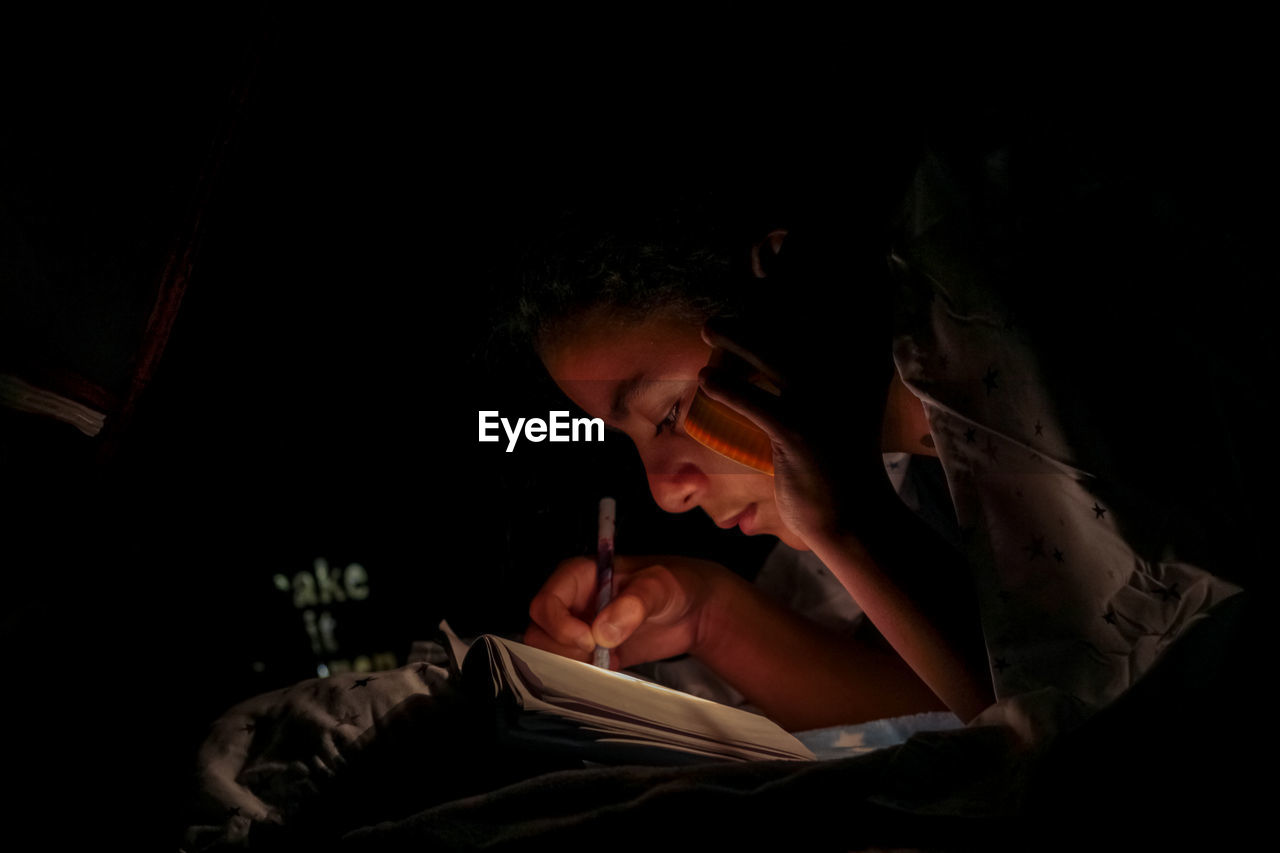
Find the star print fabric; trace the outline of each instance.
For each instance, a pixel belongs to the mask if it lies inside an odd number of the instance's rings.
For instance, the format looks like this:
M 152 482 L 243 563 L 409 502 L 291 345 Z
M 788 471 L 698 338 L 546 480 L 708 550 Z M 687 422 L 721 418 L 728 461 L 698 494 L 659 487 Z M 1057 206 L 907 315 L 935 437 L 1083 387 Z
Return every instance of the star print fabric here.
M 1107 704 L 1137 680 L 1191 623 L 1241 588 L 1165 553 L 1140 552 L 1126 537 L 1100 486 L 1104 472 L 1088 469 L 1087 437 L 1067 434 L 1059 416 L 1061 401 L 1046 387 L 1032 342 L 990 282 L 999 281 L 1001 259 L 973 250 L 973 216 L 938 159 L 925 158 L 906 208 L 906 227 L 892 257 L 900 308 L 893 355 L 905 383 L 923 402 L 953 500 L 963 549 L 975 576 L 990 667 L 998 699 L 1048 689 L 1066 694 L 1091 709 Z M 1094 422 L 1105 428 L 1105 413 Z

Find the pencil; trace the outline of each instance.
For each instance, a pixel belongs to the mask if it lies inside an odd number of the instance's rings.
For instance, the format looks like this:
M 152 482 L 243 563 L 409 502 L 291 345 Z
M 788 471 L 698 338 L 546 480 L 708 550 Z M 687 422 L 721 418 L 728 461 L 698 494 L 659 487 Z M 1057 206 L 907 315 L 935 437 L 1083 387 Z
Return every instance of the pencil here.
M 613 594 L 613 560 L 616 513 L 616 503 L 613 498 L 605 497 L 600 500 L 598 516 L 597 569 L 597 615 L 611 602 Z M 593 662 L 596 666 L 606 669 L 610 669 L 610 650 L 597 645 L 594 654 Z

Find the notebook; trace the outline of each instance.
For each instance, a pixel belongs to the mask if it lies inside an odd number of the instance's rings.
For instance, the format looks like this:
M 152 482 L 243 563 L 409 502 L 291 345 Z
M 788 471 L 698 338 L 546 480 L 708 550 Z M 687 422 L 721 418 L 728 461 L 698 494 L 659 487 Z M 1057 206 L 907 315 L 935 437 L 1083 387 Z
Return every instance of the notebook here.
M 455 671 L 459 672 L 464 693 L 492 713 L 502 739 L 603 763 L 675 764 L 733 760 L 813 760 L 814 756 L 799 740 L 762 715 L 696 697 L 626 673 L 610 671 L 494 635 L 482 635 L 468 647 L 443 625 Z

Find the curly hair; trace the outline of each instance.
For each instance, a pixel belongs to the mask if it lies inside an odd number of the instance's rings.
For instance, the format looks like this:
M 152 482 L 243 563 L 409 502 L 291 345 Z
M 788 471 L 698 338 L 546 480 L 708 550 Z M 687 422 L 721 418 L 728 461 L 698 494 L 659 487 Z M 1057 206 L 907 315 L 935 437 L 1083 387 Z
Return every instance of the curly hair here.
M 636 321 L 657 314 L 699 324 L 714 315 L 732 313 L 750 247 L 716 198 L 703 198 L 656 204 L 611 205 L 611 209 L 581 209 L 564 212 L 527 246 L 522 267 L 522 285 L 508 318 L 508 330 L 541 350 L 589 314 L 622 322 Z

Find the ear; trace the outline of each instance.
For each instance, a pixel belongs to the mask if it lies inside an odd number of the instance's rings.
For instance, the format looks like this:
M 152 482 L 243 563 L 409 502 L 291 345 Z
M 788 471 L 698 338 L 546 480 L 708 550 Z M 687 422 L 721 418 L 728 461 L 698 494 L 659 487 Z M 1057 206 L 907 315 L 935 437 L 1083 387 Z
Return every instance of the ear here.
M 758 278 L 766 278 L 773 260 L 780 251 L 788 231 L 784 229 L 774 229 L 762 240 L 753 245 L 751 252 L 751 265 L 754 275 Z

